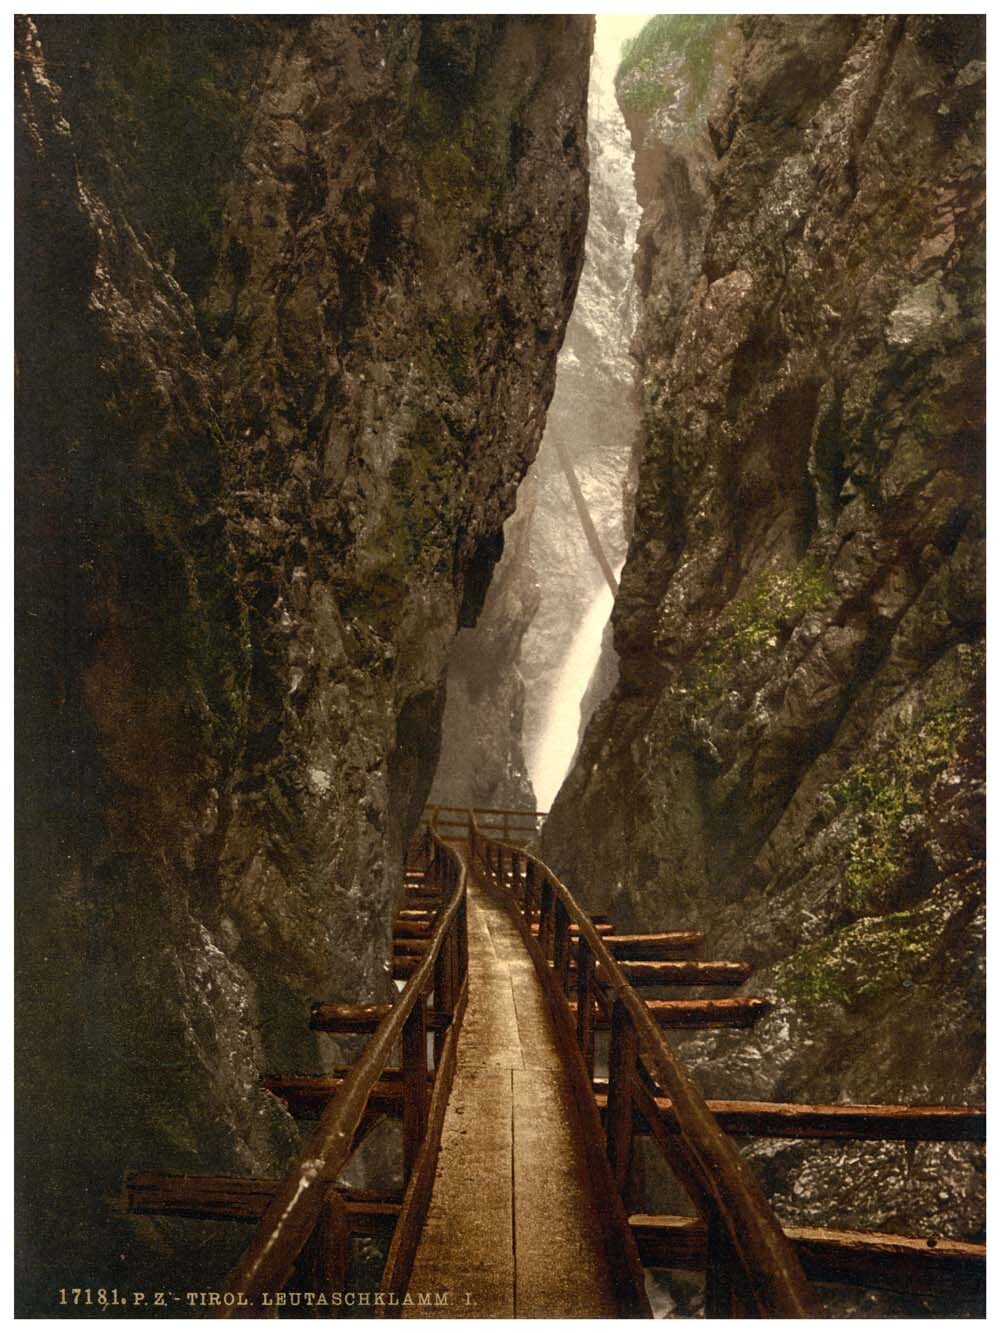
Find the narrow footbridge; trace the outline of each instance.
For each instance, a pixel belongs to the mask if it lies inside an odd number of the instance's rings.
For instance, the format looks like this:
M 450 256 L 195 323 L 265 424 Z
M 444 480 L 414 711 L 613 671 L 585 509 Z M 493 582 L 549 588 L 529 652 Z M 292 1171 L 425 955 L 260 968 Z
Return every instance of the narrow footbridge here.
M 964 1106 L 808 1105 L 704 1100 L 664 1034 L 671 1029 L 749 1027 L 770 1007 L 766 999 L 728 993 L 747 982 L 752 968 L 740 961 L 706 961 L 700 932 L 620 935 L 605 917 L 584 913 L 567 887 L 525 847 L 537 829 L 535 813 L 436 809 L 411 850 L 394 931 L 394 976 L 403 987 L 393 1005 L 313 1005 L 311 1026 L 327 1033 L 370 1035 L 353 1065 L 317 1077 L 270 1076 L 264 1085 L 298 1118 L 317 1122 L 282 1180 L 139 1173 L 126 1178 L 128 1205 L 134 1212 L 254 1223 L 249 1245 L 202 1312 L 223 1317 L 650 1317 L 643 1271 L 655 1267 L 704 1271 L 708 1317 L 804 1317 L 822 1313 L 815 1283 L 846 1283 L 905 1292 L 974 1295 L 985 1282 L 985 1246 L 944 1238 L 782 1227 L 736 1145 L 740 1137 L 945 1141 L 985 1139 L 985 1108 Z M 344 1187 L 343 1174 L 373 1128 L 388 1116 L 401 1120 L 403 1190 L 383 1197 Z M 683 1216 L 632 1212 L 639 1181 L 639 1135 L 663 1155 L 691 1203 Z M 380 1278 L 362 1277 L 355 1238 L 368 1237 L 367 1251 L 386 1254 Z M 643 999 L 650 986 L 681 998 Z

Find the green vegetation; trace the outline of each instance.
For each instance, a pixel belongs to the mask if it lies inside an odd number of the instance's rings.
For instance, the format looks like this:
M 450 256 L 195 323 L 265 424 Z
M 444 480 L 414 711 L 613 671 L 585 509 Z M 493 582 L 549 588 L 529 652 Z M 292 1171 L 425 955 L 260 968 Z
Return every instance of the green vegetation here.
M 635 38 L 627 40 L 622 46 L 622 57 L 615 81 L 620 101 L 624 107 L 648 113 L 655 111 L 667 101 L 672 89 L 665 84 L 663 66 L 666 58 L 677 57 L 683 61 L 687 80 L 686 105 L 689 116 L 693 115 L 706 96 L 711 75 L 716 32 L 728 21 L 728 16 L 670 14 L 654 16 Z
M 471 205 L 483 214 L 498 204 L 507 183 L 510 164 L 510 134 L 504 109 L 464 102 L 448 96 L 440 88 L 417 83 L 412 98 L 408 138 L 415 148 L 420 179 L 430 198 L 450 217 L 462 216 Z
M 846 1008 L 876 1001 L 914 980 L 930 959 L 940 935 L 939 912 L 922 907 L 874 919 L 867 918 L 803 949 L 777 967 L 775 975 L 776 987 L 787 1001 L 804 1008 L 835 1004 Z
M 767 650 L 777 646 L 782 628 L 795 625 L 806 612 L 823 604 L 832 589 L 827 564 L 811 554 L 790 570 L 769 570 L 754 579 L 747 592 L 731 604 L 717 633 L 708 641 L 688 683 L 688 695 L 697 708 L 709 707 L 718 697 L 725 683 L 742 664 L 751 662 Z
M 884 753 L 875 766 L 854 765 L 831 792 L 839 807 L 856 813 L 859 829 L 850 847 L 844 874 L 849 907 L 861 911 L 902 874 L 903 821 L 921 808 L 930 782 L 954 755 L 972 721 L 971 709 L 962 705 L 955 693 L 943 691 L 930 701 L 930 708 L 919 724 L 900 724 L 886 741 Z

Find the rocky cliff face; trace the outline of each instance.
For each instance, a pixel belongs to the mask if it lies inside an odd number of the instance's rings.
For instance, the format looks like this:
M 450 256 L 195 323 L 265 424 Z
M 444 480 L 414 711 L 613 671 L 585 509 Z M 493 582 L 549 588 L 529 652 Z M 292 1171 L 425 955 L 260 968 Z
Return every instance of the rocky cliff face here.
M 442 803 L 535 807 L 532 775 L 540 775 L 539 750 L 545 740 L 558 679 L 578 627 L 606 584 L 583 531 L 557 451 L 557 441 L 570 460 L 607 557 L 616 569 L 624 559 L 632 488 L 631 462 L 638 420 L 632 392 L 635 367 L 629 353 L 635 311 L 631 259 L 638 216 L 631 176 L 631 150 L 620 110 L 606 99 L 606 82 L 596 59 L 591 73 L 589 126 L 591 190 L 585 261 L 576 301 L 559 358 L 556 385 L 539 454 L 518 493 L 516 511 L 505 527 L 506 546 L 478 624 L 457 637 L 450 665 L 441 761 L 431 798 Z M 609 646 L 601 675 L 605 694 L 615 674 L 614 653 Z M 577 732 L 579 699 L 574 699 L 572 731 Z
M 57 1287 L 131 1282 L 189 1287 L 220 1268 L 218 1230 L 124 1218 L 115 1202 L 125 1170 L 147 1168 L 274 1173 L 293 1142 L 293 1125 L 256 1083 L 272 1067 L 317 1069 L 336 1052 L 318 1050 L 305 1025 L 312 997 L 371 999 L 386 992 L 389 925 L 402 854 L 432 781 L 449 643 L 478 614 L 518 482 L 537 448 L 579 271 L 586 218 L 586 90 L 591 20 L 566 18 L 43 18 L 18 23 L 19 756 L 21 1313 L 52 1314 Z
M 983 25 L 978 18 L 837 16 L 663 24 L 625 67 L 618 83 L 636 149 L 638 194 L 644 210 L 636 268 L 644 303 L 639 336 L 645 433 L 634 533 L 613 622 L 622 679 L 589 728 L 580 758 L 544 830 L 545 859 L 625 927 L 704 927 L 711 957 L 749 957 L 759 969 L 748 989 L 773 996 L 776 1008 L 752 1033 L 685 1040 L 708 1094 L 820 1100 L 957 1102 L 982 1098 L 983 1020 Z M 982 1226 L 980 1157 L 952 1146 L 903 1149 L 771 1144 L 755 1153 L 783 1215 L 794 1221 L 970 1236 Z

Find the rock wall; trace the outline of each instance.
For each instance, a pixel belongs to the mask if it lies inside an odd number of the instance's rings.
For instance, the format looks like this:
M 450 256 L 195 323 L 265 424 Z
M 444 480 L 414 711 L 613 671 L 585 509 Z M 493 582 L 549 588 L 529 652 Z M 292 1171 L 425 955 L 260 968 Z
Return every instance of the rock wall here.
M 544 858 L 597 909 L 611 909 L 622 928 L 705 927 L 710 957 L 750 958 L 758 969 L 747 990 L 772 995 L 776 1008 L 753 1032 L 683 1039 L 708 1095 L 804 1100 L 972 1102 L 983 1099 L 983 561 L 984 29 L 979 17 L 834 17 L 662 20 L 619 73 L 619 92 L 633 137 L 643 215 L 636 269 L 644 300 L 638 339 L 645 427 L 635 526 L 613 624 L 622 678 L 588 730 L 580 757 L 544 830 Z M 793 1221 L 973 1237 L 981 1228 L 982 1157 L 963 1148 L 773 1144 L 751 1149 L 783 1215 Z M 928 1312 L 917 1300 L 864 1306 L 868 1312 Z
M 557 452 L 557 438 L 570 459 L 605 552 L 616 569 L 624 559 L 634 477 L 631 465 L 638 419 L 632 393 L 635 368 L 629 350 L 636 312 L 631 258 L 638 216 L 631 176 L 631 150 L 620 110 L 606 99 L 606 81 L 595 57 L 591 71 L 589 133 L 591 193 L 584 268 L 558 365 L 556 385 L 540 450 L 518 493 L 516 511 L 505 527 L 506 546 L 478 624 L 458 634 L 449 668 L 442 754 L 431 798 L 442 803 L 535 808 L 531 777 L 547 727 L 556 684 L 577 628 L 605 584 L 602 573 L 583 532 Z M 605 694 L 616 670 L 610 645 L 600 672 Z
M 134 1284 L 192 1289 L 221 1274 L 243 1231 L 125 1217 L 117 1198 L 127 1169 L 276 1173 L 294 1141 L 294 1125 L 257 1083 L 267 1069 L 318 1069 L 338 1054 L 307 1032 L 309 1000 L 386 995 L 389 927 L 402 857 L 434 773 L 448 646 L 479 612 L 518 482 L 537 448 L 579 272 L 587 210 L 586 89 L 592 20 L 559 17 L 91 18 L 19 19 L 17 60 L 19 652 L 19 1313 L 51 1316 L 58 1287 Z

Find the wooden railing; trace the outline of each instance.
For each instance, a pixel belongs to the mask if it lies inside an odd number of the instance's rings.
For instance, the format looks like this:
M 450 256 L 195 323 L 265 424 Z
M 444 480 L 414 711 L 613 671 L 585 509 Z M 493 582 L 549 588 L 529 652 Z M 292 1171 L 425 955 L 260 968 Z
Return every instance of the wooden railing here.
M 435 827 L 443 837 L 457 841 L 467 841 L 469 837 L 470 816 L 474 816 L 483 835 L 496 837 L 503 843 L 526 844 L 537 835 L 548 812 L 523 809 L 500 809 L 477 807 L 472 808 L 437 805 L 428 807 L 424 816 L 426 823 Z
M 405 1193 L 382 1280 L 382 1293 L 399 1296 L 405 1292 L 431 1190 L 444 1113 L 452 1081 L 458 1030 L 466 1001 L 468 959 L 465 861 L 430 828 L 423 834 L 424 884 L 436 886 L 448 900 L 439 912 L 420 965 L 391 1007 L 371 1006 L 368 1027 L 378 1019 L 373 1035 L 326 1107 L 313 1134 L 274 1191 L 252 1239 L 227 1278 L 222 1304 L 215 1311 L 218 1317 L 234 1319 L 268 1306 L 262 1295 L 284 1291 L 298 1263 L 303 1284 L 313 1291 L 336 1290 L 344 1285 L 348 1208 L 335 1183 L 354 1152 L 357 1136 L 378 1083 L 399 1045 L 402 1049 L 403 1142 Z M 359 1006 L 317 1006 L 312 1026 L 329 1031 L 363 1030 L 365 1023 L 347 1013 Z M 436 1031 L 433 1086 L 429 1080 L 427 1030 Z
M 323 1032 L 373 1034 L 355 1065 L 324 1075 L 272 1075 L 263 1082 L 297 1117 L 322 1112 L 317 1128 L 282 1181 L 143 1173 L 126 1177 L 127 1207 L 137 1213 L 259 1222 L 253 1238 L 221 1290 L 207 1304 L 218 1317 L 274 1315 L 304 1294 L 345 1289 L 353 1235 L 374 1233 L 396 1221 L 374 1313 L 389 1316 L 400 1314 L 431 1194 L 468 988 L 467 867 L 474 863 L 506 898 L 549 996 L 556 1033 L 577 1105 L 576 1121 L 601 1209 L 603 1239 L 622 1317 L 650 1317 L 642 1264 L 705 1270 L 707 1316 L 801 1317 L 818 1312 L 808 1278 L 927 1293 L 979 1291 L 985 1277 L 985 1245 L 954 1240 L 781 1227 L 729 1137 L 849 1138 L 906 1141 L 983 1141 L 986 1109 L 978 1106 L 808 1105 L 703 1100 L 659 1028 L 668 1007 L 672 1024 L 690 1024 L 694 1010 L 765 1001 L 697 1001 L 644 1003 L 632 984 L 740 984 L 749 965 L 729 962 L 649 962 L 649 954 L 688 959 L 704 945 L 699 932 L 617 936 L 605 918 L 590 918 L 549 868 L 517 842 L 492 838 L 475 812 L 463 809 L 459 837 L 443 815 L 427 822 L 409 855 L 404 896 L 396 918 L 394 944 L 410 980 L 393 1005 L 315 1004 L 310 1026 Z M 405 1191 L 402 1201 L 336 1188 L 339 1176 L 373 1124 L 385 1114 L 402 1118 Z M 628 1213 L 635 1135 L 650 1135 L 689 1194 L 699 1218 Z M 595 1077 L 595 1032 L 611 1028 L 607 1079 Z M 490 832 L 503 818 L 527 812 L 491 811 Z
M 619 1224 L 625 1215 L 636 1116 L 642 1117 L 706 1225 L 706 1316 L 815 1317 L 821 1310 L 795 1250 L 742 1157 L 721 1128 L 639 995 L 635 992 L 590 919 L 567 888 L 544 863 L 514 843 L 488 837 L 473 815 L 470 820 L 470 858 L 512 902 L 522 934 L 550 996 L 564 1054 L 584 1116 L 589 1118 L 593 1170 L 601 1173 L 605 1161 L 614 1185 L 607 1210 Z M 593 1088 L 596 1019 L 599 1011 L 610 1012 L 611 1036 L 604 1134 Z M 608 1234 L 621 1253 L 609 1255 L 634 1282 L 638 1258 L 620 1238 L 620 1224 Z M 666 1132 L 656 1098 L 661 1089 L 668 1095 L 675 1132 Z M 575 1015 L 567 997 L 574 952 Z

